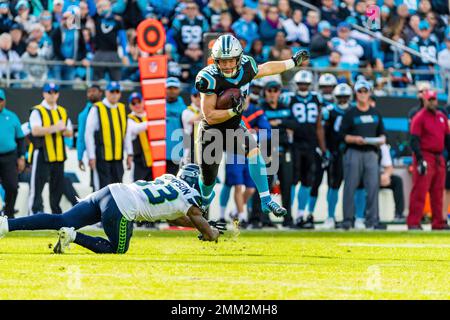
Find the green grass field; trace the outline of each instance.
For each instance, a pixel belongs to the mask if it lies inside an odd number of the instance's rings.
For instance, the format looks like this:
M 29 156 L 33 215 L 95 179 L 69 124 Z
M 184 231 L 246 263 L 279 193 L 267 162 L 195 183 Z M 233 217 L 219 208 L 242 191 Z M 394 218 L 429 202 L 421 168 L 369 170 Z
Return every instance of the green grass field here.
M 12 233 L 0 240 L 0 299 L 343 299 L 450 299 L 450 233 L 362 232 L 241 232 L 238 237 L 229 231 L 218 244 L 198 241 L 194 232 L 186 231 L 138 231 L 134 232 L 129 252 L 124 255 L 96 255 L 76 245 L 65 255 L 55 255 L 49 247 L 56 240 L 56 232 L 28 232 Z

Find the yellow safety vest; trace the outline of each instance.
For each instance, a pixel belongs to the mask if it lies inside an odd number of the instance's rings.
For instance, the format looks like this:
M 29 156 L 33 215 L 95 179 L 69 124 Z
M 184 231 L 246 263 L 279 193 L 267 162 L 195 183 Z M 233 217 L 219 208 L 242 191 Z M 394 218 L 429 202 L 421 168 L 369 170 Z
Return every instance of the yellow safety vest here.
M 123 144 L 126 132 L 126 123 L 127 119 L 126 114 L 125 105 L 121 103 L 117 103 L 117 108 L 109 108 L 102 102 L 98 102 L 93 105 L 98 109 L 100 128 L 100 132 L 96 133 L 96 143 L 97 147 L 104 146 L 100 153 L 100 157 L 106 161 L 119 160 L 123 160 Z
M 146 130 L 139 133 L 139 143 L 140 149 L 136 150 L 139 147 L 135 148 L 135 142 L 133 141 L 134 152 L 135 156 L 140 154 L 141 152 L 143 156 L 147 167 L 151 167 L 153 162 L 151 152 L 150 145 L 147 133 L 147 131 Z M 128 117 L 137 123 L 141 123 L 147 121 L 147 120 L 146 116 L 145 116 L 141 118 L 135 115 L 129 113 Z
M 34 149 L 43 148 L 44 152 L 45 161 L 50 163 L 57 162 L 64 162 L 67 158 L 66 154 L 64 138 L 61 132 L 51 134 L 47 134 L 43 137 L 35 137 L 31 136 L 31 142 L 29 148 L 29 157 L 28 162 L 32 163 L 32 156 Z M 55 124 L 61 120 L 67 125 L 68 118 L 67 117 L 67 112 L 65 108 L 61 106 L 57 106 L 57 109 L 49 110 L 42 105 L 37 105 L 31 109 L 34 110 L 38 110 L 41 117 L 43 127 L 49 127 Z

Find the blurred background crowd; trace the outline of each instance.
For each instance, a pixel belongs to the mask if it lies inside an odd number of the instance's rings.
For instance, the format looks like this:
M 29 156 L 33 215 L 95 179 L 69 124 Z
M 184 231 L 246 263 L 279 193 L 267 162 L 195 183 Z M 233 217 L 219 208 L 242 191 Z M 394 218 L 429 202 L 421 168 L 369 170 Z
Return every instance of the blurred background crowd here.
M 380 1 L 334 0 L 299 1 L 277 0 L 194 0 L 185 1 L 125 0 L 16 0 L 10 1 L 0 0 L 0 77 L 16 86 L 41 86 L 47 79 L 70 83 L 104 80 L 139 82 L 138 57 L 143 54 L 137 47 L 136 28 L 144 18 L 155 18 L 163 22 L 167 35 L 164 52 L 169 58 L 169 75 L 180 79 L 184 86 L 189 87 L 204 64 L 203 35 L 209 32 L 232 33 L 241 41 L 246 53 L 253 56 L 258 63 L 270 60 L 282 60 L 291 56 L 294 51 L 305 48 L 311 52 L 311 68 L 335 68 L 335 74 L 353 82 L 360 73 L 373 84 L 377 95 L 389 93 L 409 93 L 405 88 L 414 88 L 417 80 L 431 81 L 442 91 L 448 91 L 446 83 L 450 68 L 450 30 L 448 26 L 448 1 L 440 0 L 396 0 Z M 368 19 L 367 10 L 372 4 L 379 7 L 374 20 Z M 281 80 L 287 86 L 293 75 L 286 72 Z M 393 45 L 381 37 L 401 45 Z M 420 54 L 411 54 L 411 49 Z

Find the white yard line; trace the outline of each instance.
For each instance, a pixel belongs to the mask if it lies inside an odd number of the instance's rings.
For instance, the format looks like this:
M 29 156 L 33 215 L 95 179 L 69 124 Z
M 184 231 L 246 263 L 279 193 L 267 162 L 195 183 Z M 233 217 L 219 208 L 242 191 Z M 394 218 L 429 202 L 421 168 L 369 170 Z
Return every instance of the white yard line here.
M 343 246 L 348 247 L 346 246 L 355 247 L 370 247 L 391 248 L 450 248 L 450 244 L 446 244 L 426 243 L 427 244 L 421 243 L 369 243 L 356 242 L 352 243 L 340 243 L 339 246 Z

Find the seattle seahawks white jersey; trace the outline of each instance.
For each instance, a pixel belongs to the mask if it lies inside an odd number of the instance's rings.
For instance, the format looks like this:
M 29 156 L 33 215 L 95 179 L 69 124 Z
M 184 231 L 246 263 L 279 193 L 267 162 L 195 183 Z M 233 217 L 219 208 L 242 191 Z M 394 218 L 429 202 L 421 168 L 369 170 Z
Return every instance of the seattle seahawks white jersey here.
M 130 221 L 146 221 L 173 220 L 182 216 L 186 215 L 190 207 L 193 205 L 199 206 L 200 200 L 200 195 L 198 191 L 191 187 L 183 181 L 170 174 L 166 174 L 152 181 L 148 181 L 140 180 L 130 184 L 126 184 L 118 183 L 109 185 L 109 188 L 116 203 L 123 216 Z

